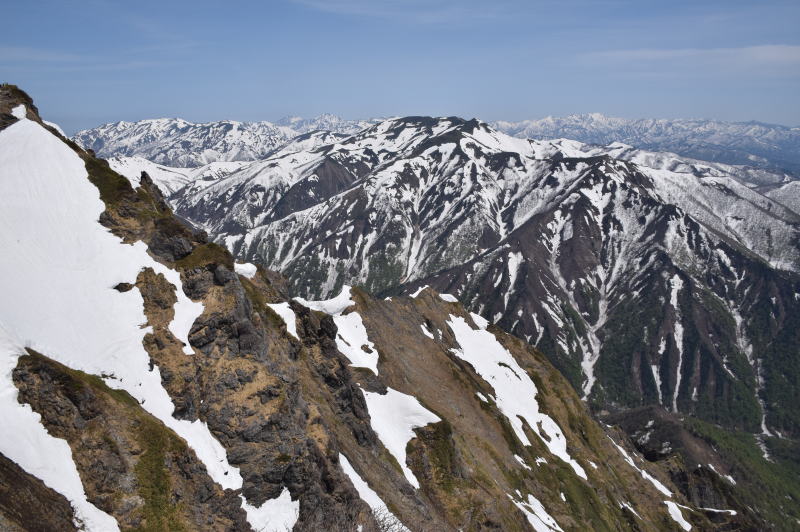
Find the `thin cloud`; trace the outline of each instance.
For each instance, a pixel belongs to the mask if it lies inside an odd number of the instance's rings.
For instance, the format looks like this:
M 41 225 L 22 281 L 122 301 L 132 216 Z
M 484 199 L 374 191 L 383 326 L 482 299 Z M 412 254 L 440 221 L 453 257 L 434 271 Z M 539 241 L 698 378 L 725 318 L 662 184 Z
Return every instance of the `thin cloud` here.
M 755 46 L 724 48 L 644 49 L 616 50 L 594 52 L 582 54 L 579 58 L 582 62 L 602 66 L 609 66 L 631 71 L 655 72 L 659 70 L 699 70 L 709 74 L 729 73 L 734 74 L 759 73 L 787 75 L 793 77 L 800 75 L 800 46 L 792 45 L 759 45 Z
M 503 1 L 473 3 L 464 1 L 446 0 L 389 0 L 381 2 L 366 0 L 290 0 L 294 3 L 322 11 L 333 13 L 367 17 L 388 18 L 398 18 L 423 23 L 436 23 L 447 22 L 451 23 L 460 21 L 473 20 L 477 21 L 497 17 L 507 11 L 507 7 Z
M 10 62 L 69 63 L 82 61 L 87 58 L 76 54 L 66 53 L 61 51 L 26 47 L 0 46 L 0 61 L 5 62 Z

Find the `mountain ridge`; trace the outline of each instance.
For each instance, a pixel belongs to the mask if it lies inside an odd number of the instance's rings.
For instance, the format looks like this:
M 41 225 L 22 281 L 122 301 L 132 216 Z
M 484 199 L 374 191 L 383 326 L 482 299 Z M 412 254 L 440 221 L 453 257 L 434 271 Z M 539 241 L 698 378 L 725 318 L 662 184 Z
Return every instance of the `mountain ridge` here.
M 522 138 L 547 139 L 566 138 L 592 144 L 606 145 L 616 141 L 651 151 L 677 153 L 681 156 L 727 164 L 746 165 L 771 170 L 789 172 L 795 180 L 800 170 L 800 160 L 796 155 L 800 149 L 800 128 L 760 122 L 728 122 L 705 119 L 628 119 L 606 116 L 599 113 L 588 113 L 532 120 L 488 122 L 497 130 Z M 263 157 L 272 149 L 300 134 L 321 130 L 351 135 L 383 119 L 347 120 L 331 114 L 324 114 L 314 118 L 286 117 L 276 122 L 245 122 L 228 120 L 195 124 L 179 118 L 142 120 L 137 122 L 117 122 L 78 132 L 72 137 L 80 144 L 105 157 L 138 155 L 169 166 L 196 166 L 218 160 L 256 160 Z M 134 130 L 152 125 L 149 136 L 163 134 L 159 127 L 167 124 L 179 130 L 192 127 L 198 131 L 183 131 L 183 137 L 178 136 L 170 143 L 161 138 L 162 152 L 147 150 Z M 232 139 L 230 146 L 224 143 L 226 123 L 252 133 L 250 138 Z M 189 144 L 183 148 L 169 147 L 177 138 Z M 125 136 L 133 136 L 132 142 L 124 142 Z M 207 149 L 211 148 L 203 157 L 199 152 Z

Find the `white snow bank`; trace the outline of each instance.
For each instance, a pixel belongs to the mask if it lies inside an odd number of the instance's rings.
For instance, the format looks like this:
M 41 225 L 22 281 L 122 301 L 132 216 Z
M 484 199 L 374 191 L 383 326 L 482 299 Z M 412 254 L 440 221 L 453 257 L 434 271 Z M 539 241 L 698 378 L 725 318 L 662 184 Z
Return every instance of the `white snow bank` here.
M 458 299 L 454 296 L 449 294 L 439 294 L 440 298 L 445 301 L 448 302 L 453 303 L 457 303 Z
M 22 120 L 26 118 L 27 110 L 25 105 L 24 104 L 20 104 L 13 108 L 11 114 L 18 119 Z
M 376 515 L 383 515 L 388 513 L 395 522 L 392 524 L 396 527 L 391 530 L 404 531 L 410 530 L 403 525 L 396 516 L 389 511 L 387 506 L 376 492 L 369 487 L 369 486 L 354 469 L 346 457 L 340 453 L 339 459 L 342 469 L 351 481 L 362 500 L 367 503 Z
M 211 477 L 224 488 L 239 489 L 243 482 L 238 470 L 228 464 L 225 450 L 201 421 L 190 422 L 173 418 L 174 404 L 162 385 L 159 368 L 149 369 L 150 359 L 142 344 L 143 336 L 152 329 L 141 325 L 147 322 L 138 288 L 121 294 L 112 288 L 121 282 L 133 282 L 143 268 L 149 267 L 162 274 L 175 286 L 178 299 L 170 329 L 177 338 L 186 343 L 189 329 L 204 307 L 185 298 L 178 274 L 153 260 L 142 242 L 126 245 L 96 222 L 105 207 L 96 188 L 90 183 L 82 160 L 68 146 L 39 124 L 24 118 L 0 132 L 0 249 L 0 277 L 3 281 L 3 296 L 0 300 L 0 321 L 24 343 L 68 366 L 95 375 L 112 375 L 105 380 L 109 386 L 127 391 L 149 412 L 185 439 L 206 467 Z M 16 440 L 14 427 L 8 424 L 0 439 L 13 446 Z
M 366 329 L 360 316 L 355 310 L 345 315 L 343 311 L 356 304 L 352 299 L 350 286 L 344 286 L 339 295 L 332 299 L 323 301 L 308 301 L 301 298 L 295 298 L 298 302 L 311 309 L 327 313 L 332 316 L 338 330 L 336 341 L 337 349 L 347 357 L 353 367 L 362 367 L 370 369 L 377 375 L 379 355 L 373 343 L 369 340 Z
M 242 506 L 245 510 L 247 514 L 247 519 L 254 531 L 261 532 L 281 532 L 293 529 L 299 515 L 299 500 L 293 502 L 288 488 L 284 488 L 280 495 L 274 499 L 267 500 L 259 507 L 253 506 L 246 502 L 245 498 L 240 495 L 242 502 Z
M 388 451 L 396 458 L 406 478 L 416 489 L 420 484 L 406 463 L 406 445 L 415 435 L 412 429 L 441 421 L 437 416 L 423 407 L 415 397 L 404 394 L 388 387 L 386 395 L 362 390 L 366 401 L 371 421 L 372 428 Z
M 550 516 L 541 503 L 536 498 L 529 494 L 526 501 L 518 501 L 509 495 L 509 497 L 516 506 L 524 513 L 530 524 L 536 532 L 564 532 L 554 519 Z
M 75 517 L 82 521 L 87 531 L 104 531 L 119 530 L 116 520 L 96 507 L 88 501 L 78 472 L 72 457 L 71 449 L 65 440 L 51 436 L 41 423 L 41 416 L 33 411 L 28 404 L 20 404 L 17 399 L 18 391 L 12 380 L 12 371 L 16 367 L 18 356 L 25 354 L 24 347 L 0 324 L 0 418 L 5 429 L 0 437 L 0 452 L 16 463 L 26 471 L 41 480 L 49 487 L 62 495 L 70 501 L 75 512 Z
M 670 516 L 683 530 L 688 531 L 692 529 L 692 525 L 687 521 L 685 520 L 679 507 L 680 506 L 671 501 L 664 501 L 664 503 L 667 507 Z
M 236 273 L 245 277 L 251 279 L 255 276 L 257 272 L 257 266 L 251 263 L 234 263 L 234 269 Z
M 276 304 L 268 304 L 268 306 L 280 316 L 286 324 L 288 333 L 290 334 L 299 340 L 296 327 L 296 316 L 294 312 L 291 308 L 288 302 L 283 302 Z
M 552 454 L 558 457 L 570 465 L 578 476 L 587 479 L 584 469 L 567 452 L 567 442 L 560 428 L 551 417 L 540 412 L 536 399 L 537 391 L 535 384 L 512 356 L 498 341 L 493 334 L 482 328 L 475 330 L 462 318 L 451 314 L 448 324 L 454 334 L 461 349 L 452 349 L 455 355 L 471 364 L 475 370 L 495 391 L 495 401 L 499 409 L 507 418 L 519 440 L 525 445 L 532 445 L 523 429 L 523 418 L 534 433 L 538 436 Z M 487 322 L 483 319 L 479 326 Z

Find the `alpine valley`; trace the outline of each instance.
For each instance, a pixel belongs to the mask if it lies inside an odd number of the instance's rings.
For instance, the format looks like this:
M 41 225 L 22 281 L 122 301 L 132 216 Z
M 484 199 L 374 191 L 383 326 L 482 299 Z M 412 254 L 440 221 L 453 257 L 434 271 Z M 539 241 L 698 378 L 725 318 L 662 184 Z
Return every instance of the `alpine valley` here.
M 0 437 L 0 530 L 506 531 L 794 530 L 800 523 L 800 454 L 797 404 L 800 392 L 800 214 L 790 200 L 791 172 L 697 160 L 616 143 L 592 145 L 570 140 L 531 140 L 509 136 L 476 119 L 413 117 L 346 123 L 329 116 L 312 122 L 294 118 L 277 125 L 157 120 L 105 127 L 70 139 L 41 117 L 31 98 L 13 84 L 0 85 L 0 362 L 0 410 L 5 430 Z

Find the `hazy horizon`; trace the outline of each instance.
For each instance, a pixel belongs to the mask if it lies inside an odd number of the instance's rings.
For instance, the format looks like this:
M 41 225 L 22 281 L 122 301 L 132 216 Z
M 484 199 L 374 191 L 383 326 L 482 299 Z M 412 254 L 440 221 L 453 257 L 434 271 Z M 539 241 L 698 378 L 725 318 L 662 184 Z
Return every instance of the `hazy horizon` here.
M 437 116 L 442 117 L 446 115 L 422 115 L 418 114 L 402 115 L 393 115 L 370 117 L 346 117 L 333 113 L 322 113 L 314 116 L 286 115 L 276 119 L 248 120 L 239 120 L 222 118 L 218 120 L 189 120 L 179 116 L 144 117 L 137 120 L 114 120 L 92 126 L 71 131 L 65 129 L 65 132 L 71 135 L 79 131 L 88 130 L 100 126 L 122 122 L 137 122 L 151 120 L 170 119 L 183 120 L 195 124 L 200 124 L 229 121 L 242 123 L 269 122 L 280 126 L 282 121 L 295 118 L 302 119 L 314 119 L 324 115 L 331 115 L 343 120 L 353 121 L 382 120 L 410 116 Z M 542 120 L 548 118 L 560 119 L 570 116 L 584 116 L 594 114 L 599 114 L 605 117 L 614 119 L 619 118 L 629 120 L 701 120 L 711 120 L 732 123 L 756 123 L 795 129 L 800 126 L 755 120 L 729 121 L 719 120 L 702 117 L 660 117 L 656 116 L 642 117 L 627 117 L 613 116 L 596 112 L 588 112 L 586 113 L 575 113 L 557 116 L 551 115 L 536 117 L 521 118 L 517 120 L 497 120 L 507 122 L 517 122 Z M 487 120 L 478 116 L 471 117 L 467 116 L 448 115 L 467 120 L 474 118 L 488 123 L 497 122 L 493 120 Z
M 478 1 L 367 0 L 292 0 L 237 3 L 234 7 L 211 2 L 140 2 L 133 5 L 96 0 L 81 4 L 83 9 L 53 0 L 9 5 L 3 10 L 9 23 L 0 39 L 0 77 L 25 89 L 33 96 L 45 116 L 70 132 L 120 120 L 178 117 L 197 123 L 221 120 L 256 121 L 329 113 L 349 119 L 385 116 L 428 115 L 515 121 L 593 112 L 624 118 L 701 118 L 733 122 L 755 121 L 792 127 L 800 122 L 796 94 L 800 94 L 800 2 L 769 0 L 756 5 L 743 1 L 684 1 L 651 5 L 625 0 L 520 1 L 502 0 L 486 5 Z

